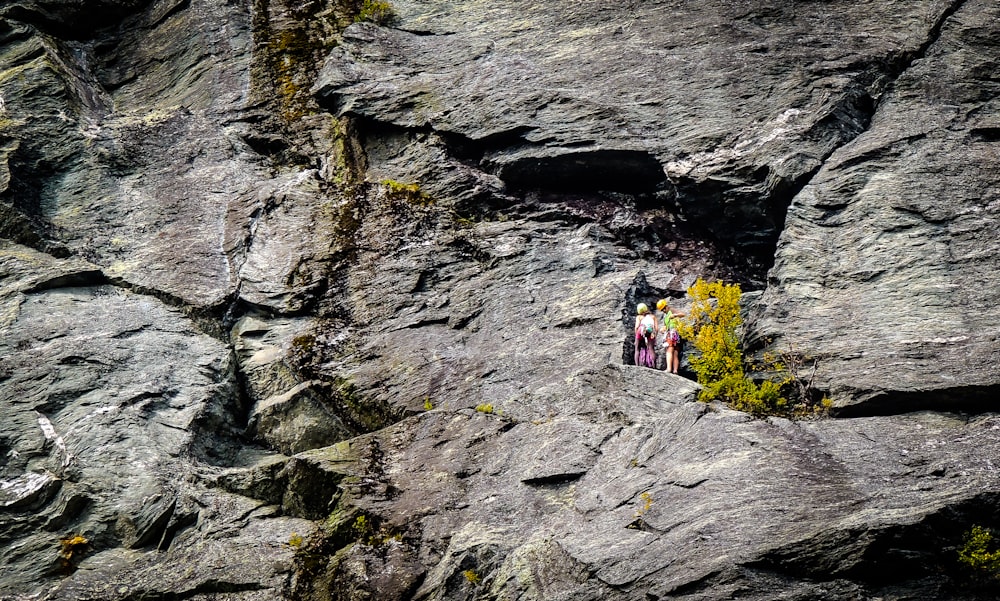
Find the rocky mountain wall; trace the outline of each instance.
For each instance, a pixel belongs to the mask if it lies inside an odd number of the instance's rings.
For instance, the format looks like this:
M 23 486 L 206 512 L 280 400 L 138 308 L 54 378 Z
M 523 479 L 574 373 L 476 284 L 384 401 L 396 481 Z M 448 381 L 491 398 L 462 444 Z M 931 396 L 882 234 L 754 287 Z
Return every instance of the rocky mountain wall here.
M 997 326 L 992 291 L 997 200 L 997 8 L 982 0 L 882 2 L 575 2 L 396 0 L 388 7 L 349 0 L 157 0 L 129 1 L 18 0 L 0 5 L 0 565 L 0 600 L 277 599 L 987 599 L 997 592 L 956 561 L 965 530 L 1000 523 L 995 468 Z M 699 277 L 739 282 L 749 291 L 747 340 L 754 350 L 789 351 L 816 358 L 816 386 L 834 402 L 833 417 L 813 420 L 760 419 L 695 400 L 697 386 L 688 379 L 628 365 L 633 305 L 666 296 L 683 309 L 685 289 Z

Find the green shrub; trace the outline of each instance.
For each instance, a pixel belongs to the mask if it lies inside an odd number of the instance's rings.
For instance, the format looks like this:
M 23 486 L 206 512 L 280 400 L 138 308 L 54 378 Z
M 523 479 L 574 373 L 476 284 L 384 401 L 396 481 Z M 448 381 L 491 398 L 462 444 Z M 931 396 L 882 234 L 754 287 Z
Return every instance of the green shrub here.
M 476 571 L 472 569 L 468 569 L 462 573 L 470 584 L 477 585 L 481 582 L 482 578 Z
M 414 205 L 425 207 L 434 204 L 434 199 L 420 188 L 419 184 L 413 183 L 405 183 L 394 180 L 388 179 L 380 183 L 385 187 L 388 198 L 395 200 L 401 200 Z
M 382 25 L 390 23 L 395 17 L 394 10 L 389 2 L 382 0 L 364 0 L 361 5 L 359 12 L 355 18 L 356 22 L 366 21 Z
M 813 388 L 817 362 L 814 358 L 805 356 L 790 348 L 779 352 L 765 352 L 756 364 L 751 365 L 744 355 L 740 337 L 742 322 L 740 307 L 741 290 L 738 284 L 710 283 L 700 279 L 687 291 L 693 301 L 691 307 L 679 328 L 681 335 L 692 342 L 696 352 L 689 362 L 703 388 L 698 395 L 701 401 L 722 400 L 735 409 L 758 415 L 786 415 L 792 417 L 814 416 L 828 412 L 833 402 Z M 748 372 L 759 374 L 755 380 Z
M 959 552 L 959 561 L 979 573 L 994 578 L 1000 577 L 1000 550 L 994 542 L 992 532 L 987 529 L 977 525 L 972 527 L 964 536 L 963 545 Z
M 741 293 L 739 285 L 720 282 L 709 283 L 699 278 L 688 291 L 693 301 L 685 321 L 680 324 L 679 331 L 684 338 L 692 341 L 697 353 L 690 361 L 698 382 L 703 387 L 699 394 L 699 401 L 722 400 L 735 409 L 758 415 L 783 413 L 786 409 L 788 401 L 782 394 L 782 388 L 790 380 L 784 379 L 779 382 L 765 380 L 758 384 L 747 376 L 740 340 L 741 317 L 739 304 Z

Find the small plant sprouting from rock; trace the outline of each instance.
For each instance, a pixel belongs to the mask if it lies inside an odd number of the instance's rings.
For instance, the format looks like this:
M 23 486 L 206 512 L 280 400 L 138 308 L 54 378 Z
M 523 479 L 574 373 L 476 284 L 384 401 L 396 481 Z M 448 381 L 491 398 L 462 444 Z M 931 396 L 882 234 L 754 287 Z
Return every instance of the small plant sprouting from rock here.
M 975 525 L 965 533 L 962 546 L 958 553 L 960 563 L 969 567 L 976 573 L 994 579 L 1000 579 L 1000 551 L 991 531 L 981 526 Z
M 467 580 L 469 582 L 474 585 L 478 585 L 482 579 L 481 575 L 472 569 L 468 569 L 463 572 L 463 574 Z
M 652 495 L 648 492 L 644 492 L 640 494 L 640 499 L 642 504 L 635 512 L 633 521 L 625 527 L 629 529 L 646 531 L 650 528 L 645 521 L 644 516 L 652 507 L 653 501 Z
M 364 0 L 361 4 L 360 9 L 355 19 L 356 22 L 366 21 L 381 25 L 389 24 L 395 17 L 395 13 L 390 3 L 383 0 Z
M 357 517 L 354 523 L 353 528 L 357 540 L 369 539 L 374 534 L 374 530 L 373 526 L 366 516 L 362 514 Z
M 475 409 L 478 412 L 487 414 L 491 414 L 495 411 L 492 404 L 478 404 Z
M 75 534 L 60 540 L 60 549 L 59 554 L 61 566 L 64 572 L 72 571 L 75 567 L 75 561 L 90 543 L 83 535 Z
M 634 516 L 638 518 L 641 517 L 651 509 L 653 501 L 651 494 L 647 492 L 642 492 L 640 498 L 644 504 L 636 512 Z
M 301 334 L 296 336 L 292 339 L 289 351 L 290 355 L 297 365 L 304 366 L 310 364 L 313 360 L 313 355 L 317 348 L 317 337 L 313 334 Z
M 430 411 L 434 409 L 434 405 L 432 401 L 431 401 L 429 397 L 425 397 L 424 404 L 424 410 L 426 411 Z
M 415 183 L 405 183 L 393 180 L 384 180 L 380 183 L 385 187 L 387 196 L 391 199 L 402 200 L 410 204 L 420 206 L 428 206 L 433 204 L 433 198 L 421 189 L 419 185 Z
M 770 373 L 772 378 L 756 382 L 747 373 L 748 364 L 744 357 L 740 339 L 742 320 L 739 303 L 741 294 L 739 285 L 720 282 L 709 283 L 700 279 L 687 291 L 693 300 L 685 322 L 681 323 L 680 332 L 683 337 L 692 341 L 697 353 L 690 362 L 702 387 L 698 398 L 703 401 L 722 400 L 735 409 L 758 415 L 801 415 L 815 409 L 812 403 L 812 375 L 807 380 L 800 376 L 810 366 L 815 373 L 815 361 L 793 352 L 765 354 L 763 363 L 752 367 L 756 370 Z M 827 400 L 821 407 L 829 407 Z
M 296 532 L 292 532 L 289 538 L 288 543 L 289 547 L 297 548 L 301 547 L 304 541 L 303 537 Z

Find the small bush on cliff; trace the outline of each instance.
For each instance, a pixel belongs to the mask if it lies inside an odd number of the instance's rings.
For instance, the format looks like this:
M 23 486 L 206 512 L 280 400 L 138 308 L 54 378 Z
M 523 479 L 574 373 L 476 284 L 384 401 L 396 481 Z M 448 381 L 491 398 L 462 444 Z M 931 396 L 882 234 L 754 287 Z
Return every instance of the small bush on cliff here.
M 1000 550 L 995 542 L 991 531 L 976 524 L 965 534 L 962 547 L 959 551 L 959 561 L 970 568 L 978 574 L 994 579 L 1000 578 Z
M 88 539 L 78 534 L 74 534 L 60 540 L 60 545 L 59 556 L 61 569 L 65 574 L 74 571 L 80 556 L 89 545 Z
M 463 573 L 468 582 L 474 585 L 478 585 L 482 580 L 482 576 L 472 569 L 467 569 Z
M 825 413 L 831 406 L 830 400 L 820 395 L 813 387 L 816 360 L 791 350 L 764 353 L 760 361 L 751 366 L 745 357 L 740 338 L 742 319 L 739 306 L 741 291 L 739 285 L 720 282 L 710 283 L 700 279 L 688 290 L 693 303 L 679 332 L 694 345 L 696 352 L 690 361 L 698 381 L 703 387 L 699 397 L 701 401 L 722 400 L 735 409 L 758 415 L 786 415 L 794 417 L 805 417 Z M 748 372 L 768 375 L 764 377 L 751 378 Z
M 703 401 L 722 400 L 735 409 L 759 415 L 781 413 L 785 411 L 787 400 L 781 393 L 783 385 L 788 381 L 774 382 L 766 379 L 758 384 L 747 376 L 739 335 L 742 320 L 739 303 L 741 292 L 739 285 L 716 282 L 710 283 L 700 279 L 687 291 L 693 300 L 687 315 L 687 322 L 681 324 L 680 334 L 692 342 L 698 354 L 691 359 L 691 365 L 702 388 L 698 398 Z
M 405 183 L 394 180 L 388 179 L 381 182 L 386 190 L 387 197 L 394 200 L 401 200 L 411 204 L 425 207 L 434 204 L 434 199 L 420 188 L 419 184 L 413 183 Z
M 395 17 L 394 10 L 389 2 L 382 0 L 363 0 L 360 6 L 359 12 L 355 18 L 355 22 L 367 21 L 382 25 L 390 23 Z

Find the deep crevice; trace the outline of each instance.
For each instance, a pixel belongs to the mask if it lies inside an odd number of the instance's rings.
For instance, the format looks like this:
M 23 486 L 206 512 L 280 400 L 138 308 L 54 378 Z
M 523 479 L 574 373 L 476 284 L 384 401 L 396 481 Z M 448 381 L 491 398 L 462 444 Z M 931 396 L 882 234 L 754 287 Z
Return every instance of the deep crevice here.
M 1000 127 L 981 127 L 979 128 L 974 128 L 970 130 L 970 136 L 976 140 L 986 142 L 996 142 L 1000 141 Z
M 496 175 L 514 190 L 541 190 L 558 193 L 575 193 L 593 191 L 611 191 L 631 194 L 650 193 L 658 189 L 667 179 L 658 160 L 645 151 L 614 149 L 582 149 L 557 155 L 525 157 L 497 166 L 494 170 Z
M 972 573 L 958 563 L 957 550 L 961 545 L 964 534 L 973 526 L 1000 527 L 1000 495 L 996 492 L 983 492 L 927 514 L 918 521 L 907 524 L 888 524 L 878 529 L 832 529 L 766 553 L 756 560 L 743 564 L 748 569 L 764 571 L 796 579 L 807 578 L 821 583 L 841 579 L 859 582 L 872 589 L 891 587 L 898 592 L 912 589 L 912 593 L 924 593 L 928 576 L 933 575 L 932 584 L 950 591 L 967 587 L 971 582 Z M 942 596 L 918 594 L 919 598 L 953 598 L 948 593 Z M 992 587 L 1000 586 L 995 580 Z
M 564 485 L 581 479 L 588 471 L 577 471 L 575 472 L 569 472 L 536 477 L 532 477 L 520 480 L 524 485 L 539 487 Z
M 96 6 L 92 4 L 79 3 L 79 8 L 73 10 L 74 4 L 65 4 L 66 11 L 71 11 L 63 21 L 53 18 L 43 11 L 35 11 L 20 5 L 14 5 L 0 13 L 0 17 L 29 25 L 48 34 L 67 40 L 78 40 L 87 39 L 82 33 L 90 32 L 92 37 L 105 28 L 113 27 L 115 19 L 120 21 L 143 10 L 150 4 L 152 0 L 134 0 L 130 2 L 111 2 Z
M 844 90 L 843 95 L 815 125 L 808 134 L 820 143 L 825 137 L 830 139 L 816 167 L 791 178 L 776 178 L 765 165 L 743 176 L 732 174 L 744 180 L 737 185 L 730 181 L 714 180 L 699 181 L 683 178 L 674 180 L 678 201 L 687 216 L 703 226 L 716 239 L 732 242 L 752 267 L 751 279 L 762 282 L 773 264 L 778 237 L 783 230 L 791 202 L 813 178 L 836 151 L 867 131 L 881 103 L 894 84 L 916 60 L 922 58 L 939 38 L 944 24 L 967 0 L 959 0 L 944 10 L 929 31 L 926 39 L 915 51 L 898 53 L 870 63 L 853 66 L 860 74 L 850 86 Z M 994 134 L 986 127 L 981 135 L 983 140 Z M 763 210 L 755 211 L 753 207 L 763 205 Z
M 879 393 L 867 398 L 864 402 L 832 409 L 831 416 L 841 418 L 851 418 L 898 415 L 923 411 L 934 411 L 950 413 L 963 413 L 976 414 L 997 412 L 996 400 L 1000 394 L 1000 384 L 992 385 L 972 385 L 921 391 L 888 391 Z

